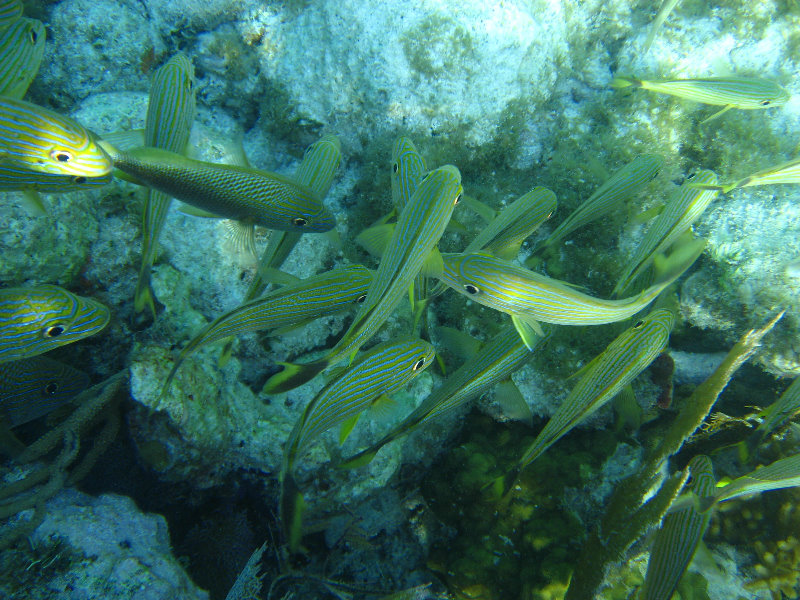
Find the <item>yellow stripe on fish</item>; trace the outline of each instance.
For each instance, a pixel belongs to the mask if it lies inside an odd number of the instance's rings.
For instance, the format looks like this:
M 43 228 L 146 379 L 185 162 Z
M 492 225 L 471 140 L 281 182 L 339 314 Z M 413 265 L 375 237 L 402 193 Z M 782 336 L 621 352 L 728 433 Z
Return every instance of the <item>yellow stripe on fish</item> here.
M 78 190 L 95 189 L 103 186 L 111 182 L 113 178 L 111 173 L 103 176 L 93 177 L 45 173 L 18 166 L 0 163 L 0 191 L 34 191 L 44 193 L 64 193 Z
M 89 387 L 90 381 L 88 375 L 72 367 L 43 356 L 37 356 L 15 361 L 0 363 L 0 421 L 4 420 L 11 428 L 34 420 L 49 413 L 68 402 L 79 393 Z
M 273 229 L 309 233 L 320 233 L 333 229 L 336 220 L 310 189 L 291 178 L 275 173 L 239 166 L 220 164 L 191 159 L 169 151 L 150 147 L 141 147 L 122 152 L 110 148 L 115 167 L 136 179 L 139 183 L 163 192 L 186 203 L 219 216 Z
M 392 149 L 391 184 L 393 204 L 399 215 L 416 189 L 427 173 L 427 169 L 424 160 L 417 150 L 411 139 L 404 137 L 399 137 L 394 143 Z
M 0 96 L 0 165 L 8 167 L 25 168 L 44 173 L 85 177 L 101 177 L 112 173 L 112 164 L 110 158 L 97 144 L 94 135 L 76 121 L 44 108 L 24 101 Z
M 23 6 L 21 0 L 0 0 L 0 30 L 8 27 L 17 21 L 23 15 Z
M 599 188 L 561 223 L 543 243 L 541 247 L 551 247 L 559 242 L 576 230 L 604 216 L 616 209 L 621 202 L 641 191 L 648 183 L 656 177 L 664 161 L 663 156 L 652 154 L 639 155 L 628 164 L 616 172 Z
M 636 87 L 710 105 L 725 106 L 722 110 L 709 117 L 705 121 L 715 118 L 731 108 L 746 109 L 763 109 L 781 106 L 787 102 L 791 97 L 788 91 L 773 81 L 752 77 L 719 77 L 692 79 L 642 80 L 631 77 L 618 77 L 612 80 L 611 87 L 618 89 Z
M 689 564 L 709 524 L 711 513 L 700 513 L 695 506 L 691 505 L 683 509 L 667 514 L 655 536 L 649 559 L 644 583 L 640 595 L 641 600 L 670 600 Z M 690 491 L 701 498 L 712 496 L 716 486 L 711 460 L 706 456 L 700 455 L 692 458 L 688 466 L 691 477 Z
M 359 467 L 368 464 L 383 446 L 409 433 L 439 416 L 457 408 L 489 391 L 493 386 L 521 368 L 533 355 L 529 348 L 524 344 L 512 326 L 505 328 L 453 373 L 414 410 L 401 422 L 384 435 L 376 443 L 336 466 L 343 468 Z
M 196 106 L 194 87 L 194 69 L 191 60 L 180 52 L 171 58 L 155 72 L 151 86 L 145 123 L 144 141 L 145 145 L 185 154 L 195 116 Z M 157 190 L 148 190 L 143 210 L 142 233 L 143 237 L 142 260 L 134 300 L 135 312 L 141 312 L 147 305 L 154 317 L 156 313 L 155 300 L 150 281 L 150 272 L 156 257 L 158 240 L 172 199 L 169 195 Z
M 46 35 L 44 26 L 40 20 L 25 18 L 20 18 L 5 29 L 0 30 L 0 95 L 20 100 L 26 93 L 30 84 L 37 74 L 44 55 Z
M 462 192 L 460 171 L 452 165 L 446 165 L 431 172 L 419 185 L 401 214 L 369 290 L 365 301 L 350 327 L 338 343 L 323 358 L 308 364 L 281 363 L 285 369 L 269 379 L 263 388 L 266 393 L 286 391 L 308 381 L 328 366 L 352 355 L 371 338 L 389 317 L 423 267 L 442 235 Z
M 245 332 L 274 329 L 301 324 L 357 306 L 365 300 L 367 290 L 372 281 L 372 271 L 361 265 L 352 265 L 310 277 L 293 285 L 285 286 L 264 296 L 250 301 L 217 318 L 207 326 L 184 347 L 175 362 L 164 385 L 164 393 L 167 390 L 179 367 L 186 358 L 201 346 L 219 340 L 235 336 Z
M 637 245 L 634 253 L 629 259 L 618 283 L 612 293 L 617 296 L 625 292 L 650 264 L 657 253 L 664 251 L 683 234 L 703 213 L 717 195 L 716 190 L 700 189 L 693 184 L 714 185 L 717 181 L 717 177 L 713 172 L 705 170 L 699 172 L 678 189 L 676 193 L 666 204 L 647 231 L 642 241 Z
M 77 296 L 57 286 L 44 285 L 36 287 L 0 289 L 0 363 L 28 358 L 76 341 L 99 332 L 107 325 L 111 315 L 108 308 L 93 299 Z
M 280 519 L 291 550 L 296 552 L 301 536 L 303 503 L 301 494 L 292 474 L 296 461 L 309 444 L 318 440 L 320 435 L 330 428 L 343 423 L 356 417 L 383 396 L 402 388 L 427 368 L 434 358 L 435 350 L 429 343 L 417 338 L 406 337 L 376 345 L 365 353 L 343 372 L 325 385 L 308 404 L 293 428 L 285 445 L 280 479 L 281 483 Z
M 673 313 L 665 310 L 657 310 L 641 320 L 618 336 L 601 354 L 591 361 L 580 379 L 511 471 L 491 484 L 492 490 L 503 495 L 509 491 L 521 471 L 564 435 L 610 400 L 645 369 L 666 347 L 674 321 Z
M 693 184 L 700 189 L 712 189 L 721 191 L 727 193 L 734 189 L 746 187 L 780 184 L 795 184 L 800 183 L 800 157 L 781 164 L 758 172 L 732 183 L 717 185 L 713 185 Z

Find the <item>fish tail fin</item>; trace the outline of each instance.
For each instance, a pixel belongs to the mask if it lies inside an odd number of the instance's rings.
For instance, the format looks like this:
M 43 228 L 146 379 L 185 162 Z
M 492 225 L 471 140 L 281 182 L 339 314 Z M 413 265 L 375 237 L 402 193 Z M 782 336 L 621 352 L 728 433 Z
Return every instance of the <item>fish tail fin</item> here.
M 290 551 L 296 554 L 300 548 L 300 543 L 302 536 L 302 518 L 306 505 L 302 494 L 294 478 L 287 472 L 282 479 L 281 485 L 279 513 L 281 526 Z
M 305 364 L 300 364 L 285 362 L 278 363 L 284 368 L 281 371 L 270 377 L 266 382 L 262 390 L 263 393 L 272 394 L 288 391 L 297 387 L 309 381 L 326 368 L 331 363 L 326 357 L 317 361 Z
M 174 379 L 179 368 L 183 361 L 183 357 L 179 356 L 175 361 L 161 389 L 160 398 L 165 398 Z
M 652 287 L 660 286 L 665 287 L 685 272 L 699 257 L 705 249 L 706 241 L 704 238 L 695 238 L 689 240 L 676 249 L 667 257 L 661 254 L 656 254 L 654 261 L 655 281 Z
M 335 465 L 336 469 L 348 469 L 359 468 L 365 466 L 371 462 L 377 454 L 377 453 L 381 446 L 373 446 L 356 454 L 350 458 Z
M 616 76 L 611 80 L 610 86 L 614 89 L 622 89 L 630 87 L 642 87 L 643 84 L 642 81 L 633 77 L 623 76 Z
M 134 301 L 134 306 L 135 312 L 140 313 L 147 307 L 155 320 L 157 314 L 155 297 L 152 290 L 149 272 L 149 268 L 143 268 L 140 273 L 135 292 Z
M 505 497 L 515 484 L 521 470 L 518 465 L 504 475 L 493 480 L 483 486 L 482 493 L 485 499 L 493 501 L 501 500 Z
M 220 368 L 225 366 L 231 358 L 232 354 L 232 349 L 234 341 L 234 337 L 230 337 L 226 339 L 221 351 L 218 361 L 218 365 Z

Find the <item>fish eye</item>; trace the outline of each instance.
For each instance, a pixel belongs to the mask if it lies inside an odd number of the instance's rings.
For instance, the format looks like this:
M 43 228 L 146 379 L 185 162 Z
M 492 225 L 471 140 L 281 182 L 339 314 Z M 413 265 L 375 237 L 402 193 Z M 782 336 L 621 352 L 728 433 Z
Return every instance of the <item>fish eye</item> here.
M 475 295 L 479 293 L 479 289 L 475 286 L 471 284 L 467 284 L 463 286 L 465 287 L 464 288 L 467 293 L 471 295 Z
M 49 382 L 43 389 L 45 396 L 52 396 L 57 393 L 59 388 L 57 382 Z
M 82 176 L 77 176 L 73 178 L 73 182 L 77 184 L 82 184 L 86 182 L 86 177 Z
M 425 357 L 421 358 L 415 363 L 413 367 L 413 371 L 417 371 L 425 365 Z
M 38 35 L 35 30 L 31 30 L 30 35 L 32 43 L 36 43 L 38 39 Z
M 43 329 L 42 333 L 45 338 L 54 338 L 58 337 L 63 334 L 66 328 L 61 324 L 57 324 L 48 326 Z
M 399 168 L 397 163 L 395 161 L 392 166 L 393 173 L 397 173 Z
M 74 157 L 72 153 L 66 150 L 53 150 L 50 155 L 52 159 L 63 163 L 67 163 L 72 161 Z
M 638 329 L 642 327 L 644 323 L 644 321 L 642 320 L 638 320 L 633 327 L 633 329 Z
M 770 100 L 764 100 L 760 102 L 761 107 L 762 106 L 768 106 L 772 103 L 771 102 Z
M 356 300 L 355 299 L 356 303 L 362 304 L 366 299 L 366 294 L 362 294 Z
M 460 192 L 455 199 L 454 204 L 455 205 L 457 205 L 461 200 L 462 195 Z
M 687 181 L 688 180 L 690 180 L 694 178 L 695 177 L 695 173 L 691 173 L 686 176 Z
M 299 217 L 294 219 L 293 219 L 292 223 L 296 226 L 301 227 L 306 226 L 308 222 L 305 218 Z

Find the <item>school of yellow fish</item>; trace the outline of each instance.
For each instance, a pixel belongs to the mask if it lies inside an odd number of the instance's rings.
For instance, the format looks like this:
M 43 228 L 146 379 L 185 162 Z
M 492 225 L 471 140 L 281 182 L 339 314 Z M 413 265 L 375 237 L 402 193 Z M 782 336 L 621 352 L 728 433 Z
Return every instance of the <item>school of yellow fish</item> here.
M 322 357 L 309 363 L 281 363 L 282 369 L 266 382 L 263 392 L 271 395 L 302 385 L 330 367 L 340 365 L 301 414 L 286 442 L 281 474 L 280 519 L 291 551 L 299 550 L 302 534 L 302 493 L 291 472 L 322 433 L 338 425 L 343 442 L 363 412 L 405 386 L 433 362 L 436 351 L 427 337 L 425 307 L 449 289 L 511 318 L 498 335 L 482 346 L 459 331 L 439 336 L 473 352 L 470 357 L 402 421 L 370 447 L 340 462 L 339 468 L 355 468 L 369 462 L 384 445 L 500 385 L 498 395 L 525 405 L 508 378 L 546 345 L 553 326 L 590 326 L 634 319 L 633 323 L 581 370 L 572 391 L 511 470 L 486 486 L 494 497 L 509 493 L 521 471 L 578 424 L 624 391 L 667 348 L 675 314 L 661 308 L 636 318 L 696 261 L 705 244 L 692 236 L 692 226 L 719 194 L 751 186 L 800 183 L 800 157 L 725 184 L 711 171 L 699 171 L 669 198 L 632 255 L 620 259 L 616 299 L 599 298 L 519 264 L 520 247 L 556 212 L 556 194 L 538 185 L 498 213 L 464 193 L 467 188 L 456 165 L 429 168 L 411 140 L 400 136 L 393 146 L 390 167 L 394 210 L 358 236 L 357 242 L 378 259 L 377 270 L 354 264 L 297 280 L 279 270 L 301 235 L 334 230 L 336 218 L 323 203 L 341 160 L 341 147 L 335 135 L 326 135 L 309 147 L 293 176 L 266 171 L 245 164 L 216 164 L 185 156 L 195 113 L 194 70 L 189 56 L 175 54 L 154 72 L 144 132 L 121 132 L 102 139 L 71 118 L 22 100 L 42 61 L 46 34 L 40 21 L 23 17 L 19 1 L 0 1 L 0 190 L 19 192 L 34 215 L 48 211 L 40 194 L 97 188 L 117 177 L 147 188 L 142 220 L 142 256 L 134 308 L 157 317 L 157 302 L 149 281 L 160 233 L 173 198 L 188 204 L 188 213 L 235 220 L 242 244 L 253 249 L 255 226 L 274 231 L 243 304 L 197 332 L 177 356 L 163 387 L 166 391 L 185 358 L 203 344 L 227 340 L 223 358 L 231 355 L 231 338 L 247 331 L 266 330 L 275 335 L 323 316 L 350 310 L 355 313 L 350 327 Z M 89 386 L 87 375 L 40 355 L 103 330 L 111 318 L 107 306 L 52 285 L 0 289 L 0 416 L 12 427 L 37 418 Z M 717 489 L 710 459 L 698 456 L 688 465 L 694 479 L 656 537 L 642 598 L 669 598 L 696 549 L 715 505 L 746 493 L 800 484 L 800 464 L 791 456 Z M 790 94 L 773 81 L 750 77 L 650 80 L 618 75 L 611 84 L 613 88 L 638 88 L 720 107 L 707 121 L 733 109 L 767 109 L 787 103 Z M 648 153 L 623 166 L 548 235 L 532 245 L 528 267 L 580 228 L 613 212 L 653 180 L 665 159 Z M 763 438 L 800 411 L 800 379 L 772 406 L 755 433 L 738 447 L 745 456 L 754 453 Z M 478 211 L 488 222 L 460 253 L 440 253 L 437 246 L 457 210 Z M 408 334 L 360 352 L 408 297 L 415 322 Z M 665 2 L 658 19 L 662 22 L 676 2 Z

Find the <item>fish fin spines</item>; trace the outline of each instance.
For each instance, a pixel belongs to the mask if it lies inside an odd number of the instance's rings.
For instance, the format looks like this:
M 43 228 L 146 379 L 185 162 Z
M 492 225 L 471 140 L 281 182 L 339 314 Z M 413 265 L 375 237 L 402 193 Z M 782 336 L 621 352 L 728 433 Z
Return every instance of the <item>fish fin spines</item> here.
M 284 369 L 269 378 L 264 385 L 261 393 L 270 394 L 285 392 L 295 388 L 309 381 L 329 365 L 327 358 L 310 363 L 304 364 L 298 364 L 286 362 L 281 362 L 277 363 Z

